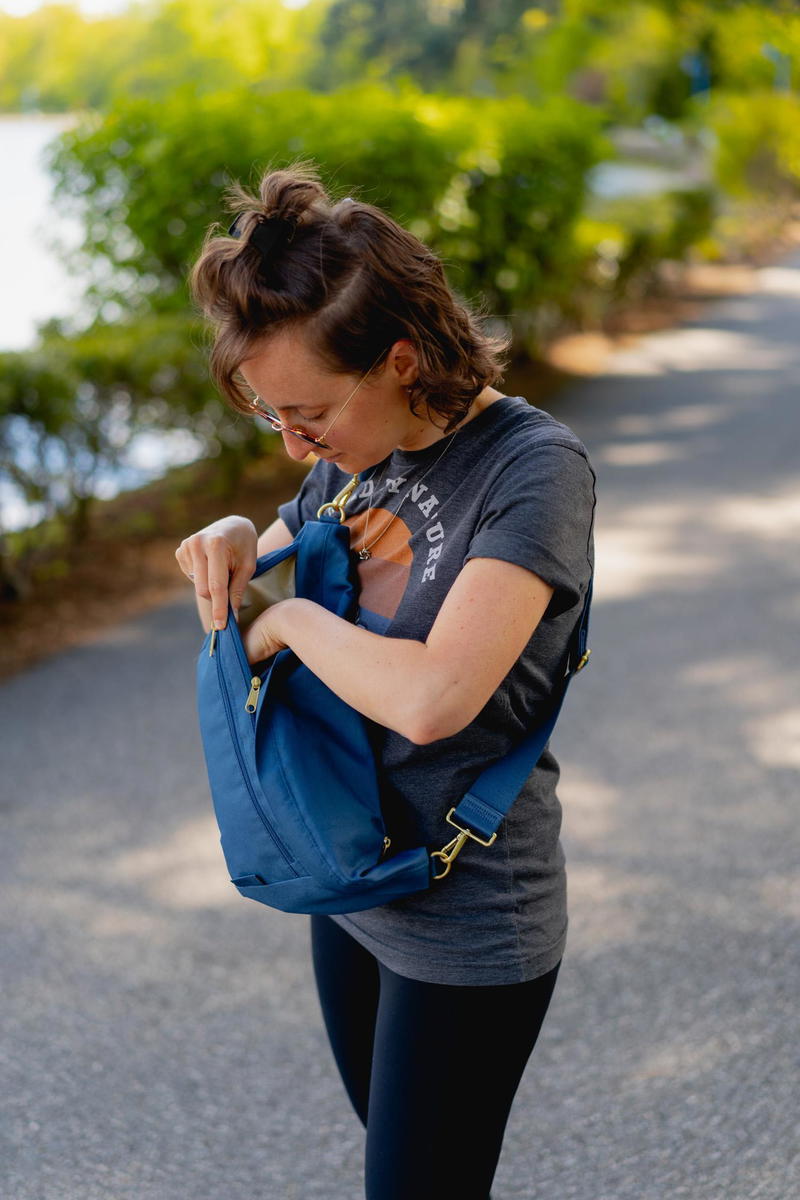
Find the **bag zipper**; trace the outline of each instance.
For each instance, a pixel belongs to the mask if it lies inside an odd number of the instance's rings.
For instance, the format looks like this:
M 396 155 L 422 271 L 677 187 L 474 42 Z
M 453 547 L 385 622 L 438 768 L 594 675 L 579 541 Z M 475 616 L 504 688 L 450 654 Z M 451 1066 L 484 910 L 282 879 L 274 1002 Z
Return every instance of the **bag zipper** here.
M 244 706 L 246 711 L 251 714 L 255 714 L 257 708 L 260 688 L 262 683 L 261 676 L 255 675 L 251 677 L 250 686 L 250 690 Z
M 260 804 L 253 788 L 240 748 L 230 699 L 224 677 L 221 660 L 221 656 L 217 656 L 218 660 L 218 678 L 234 747 L 243 777 L 253 804 L 261 819 L 266 831 L 294 876 L 300 875 L 293 864 L 287 849 L 268 820 L 265 813 Z

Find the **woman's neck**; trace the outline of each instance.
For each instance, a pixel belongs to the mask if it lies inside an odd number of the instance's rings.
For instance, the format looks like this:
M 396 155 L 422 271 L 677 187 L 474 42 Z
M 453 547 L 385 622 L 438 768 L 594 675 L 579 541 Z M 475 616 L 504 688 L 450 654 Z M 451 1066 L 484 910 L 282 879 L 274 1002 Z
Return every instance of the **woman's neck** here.
M 415 429 L 411 431 L 410 436 L 399 445 L 398 449 L 405 451 L 416 451 L 424 449 L 449 435 L 438 425 L 426 418 L 419 418 Z M 451 433 L 462 428 L 497 400 L 503 398 L 504 393 L 487 386 L 472 403 L 467 414 Z

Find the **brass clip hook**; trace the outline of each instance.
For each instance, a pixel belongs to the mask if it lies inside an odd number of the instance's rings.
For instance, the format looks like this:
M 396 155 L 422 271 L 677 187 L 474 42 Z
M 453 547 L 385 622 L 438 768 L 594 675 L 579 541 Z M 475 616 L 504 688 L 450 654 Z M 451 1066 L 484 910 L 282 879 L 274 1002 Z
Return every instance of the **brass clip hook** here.
M 458 825 L 452 818 L 456 807 L 452 807 L 445 818 L 449 823 L 459 830 L 458 834 L 440 850 L 431 852 L 431 858 L 440 858 L 445 865 L 445 869 L 439 874 L 433 874 L 433 879 L 440 880 L 446 877 L 449 872 L 454 861 L 468 839 L 472 839 L 482 846 L 487 847 L 493 844 L 497 836 L 496 832 L 487 840 L 480 838 L 469 829 Z
M 332 500 L 321 505 L 317 512 L 317 517 L 322 518 L 323 514 L 331 510 L 337 514 L 341 523 L 345 518 L 345 508 L 360 480 L 359 475 L 355 473 L 347 484 Z
M 438 880 L 445 878 L 449 872 L 453 862 L 459 853 L 469 836 L 467 833 L 460 833 L 440 850 L 432 852 L 431 857 L 441 859 L 445 865 L 445 869 L 439 874 L 433 873 L 433 879 Z

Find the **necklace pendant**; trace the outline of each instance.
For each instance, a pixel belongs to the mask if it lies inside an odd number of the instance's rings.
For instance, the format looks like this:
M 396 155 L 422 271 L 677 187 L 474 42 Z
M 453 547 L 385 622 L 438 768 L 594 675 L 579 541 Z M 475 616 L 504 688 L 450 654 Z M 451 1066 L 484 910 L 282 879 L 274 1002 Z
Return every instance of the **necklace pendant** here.
M 367 561 L 372 557 L 369 548 L 363 547 L 358 551 L 357 556 L 360 561 Z

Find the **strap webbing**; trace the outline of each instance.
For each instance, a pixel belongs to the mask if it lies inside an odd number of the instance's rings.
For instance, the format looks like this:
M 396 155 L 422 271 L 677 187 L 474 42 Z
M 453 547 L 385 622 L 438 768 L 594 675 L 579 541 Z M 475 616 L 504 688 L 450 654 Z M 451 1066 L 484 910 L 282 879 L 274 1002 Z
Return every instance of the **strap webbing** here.
M 453 819 L 460 826 L 464 826 L 486 839 L 496 832 L 538 761 L 553 731 L 563 703 L 569 683 L 582 665 L 587 648 L 592 583 L 590 579 L 581 616 L 570 640 L 565 673 L 554 694 L 550 711 L 546 719 L 516 747 L 502 758 L 482 772 L 456 807 Z

